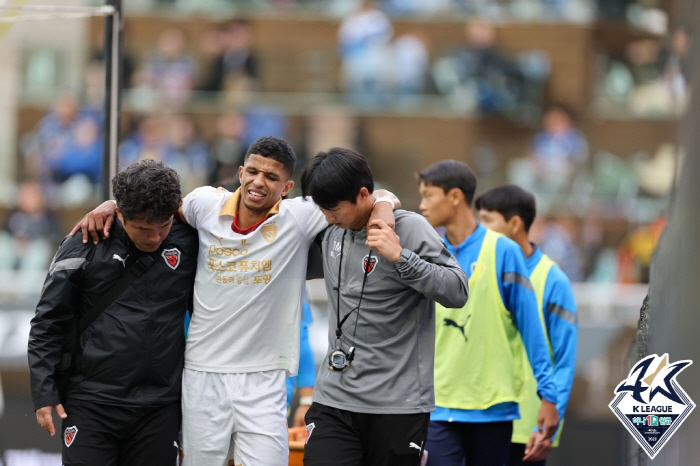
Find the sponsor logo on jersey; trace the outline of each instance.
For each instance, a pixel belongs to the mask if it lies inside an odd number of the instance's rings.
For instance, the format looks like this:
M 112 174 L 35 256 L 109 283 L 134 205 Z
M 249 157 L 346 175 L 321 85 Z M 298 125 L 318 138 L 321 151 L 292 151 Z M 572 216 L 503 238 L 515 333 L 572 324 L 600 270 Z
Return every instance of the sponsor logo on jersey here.
M 222 241 L 223 237 L 221 237 L 217 236 L 210 232 L 210 235 L 218 241 L 220 246 L 222 246 Z
M 278 228 L 275 224 L 270 224 L 262 227 L 261 232 L 263 237 L 268 243 L 272 243 L 276 239 Z
M 119 255 L 115 254 L 113 254 L 113 259 L 115 259 L 121 262 L 123 262 L 122 263 L 124 267 L 126 266 L 125 262 L 128 257 L 128 255 L 124 258 L 122 259 Z
M 171 249 L 164 249 L 161 256 L 165 259 L 166 263 L 170 268 L 175 269 L 179 266 L 181 253 L 176 247 Z
M 373 256 L 371 258 L 368 253 L 368 255 L 364 256 L 363 261 L 363 271 L 368 275 L 372 274 L 376 267 L 375 267 L 377 263 L 377 258 Z
M 311 424 L 306 425 L 305 434 L 305 444 L 308 443 L 310 437 L 315 427 L 315 423 L 311 423 Z
M 66 447 L 70 447 L 74 441 L 76 436 L 78 432 L 78 428 L 74 425 L 75 426 L 68 427 L 65 429 L 64 434 L 64 442 L 66 446 Z
M 668 353 L 661 356 L 654 354 L 639 361 L 630 371 L 628 377 L 619 384 L 615 390 L 617 395 L 609 405 L 610 408 L 650 458 L 653 459 L 696 406 L 675 379 L 683 369 L 692 364 L 692 360 L 684 360 L 668 364 Z
M 415 443 L 414 442 L 410 442 L 409 444 L 409 448 L 414 448 L 420 450 L 421 450 L 421 447 Z

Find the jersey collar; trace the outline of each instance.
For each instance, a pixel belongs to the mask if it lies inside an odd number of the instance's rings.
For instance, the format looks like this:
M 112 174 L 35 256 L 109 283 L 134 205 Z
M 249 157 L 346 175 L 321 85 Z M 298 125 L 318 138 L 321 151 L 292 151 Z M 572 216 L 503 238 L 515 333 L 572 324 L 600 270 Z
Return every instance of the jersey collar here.
M 531 243 L 534 249 L 532 254 L 529 257 L 525 258 L 526 268 L 528 269 L 528 273 L 531 274 L 541 259 L 543 254 L 542 250 L 534 243 Z
M 220 212 L 220 216 L 230 216 L 235 218 L 238 211 L 238 207 L 241 200 L 241 188 L 238 188 L 228 199 Z M 279 213 L 279 206 L 282 199 L 281 199 L 276 203 L 275 203 L 267 213 L 266 218 Z
M 464 250 L 474 244 L 481 242 L 485 236 L 487 229 L 481 223 L 477 223 L 475 230 L 459 245 L 455 246 L 451 244 L 447 238 L 446 233 L 443 237 L 443 241 L 449 251 L 454 255 L 460 251 Z

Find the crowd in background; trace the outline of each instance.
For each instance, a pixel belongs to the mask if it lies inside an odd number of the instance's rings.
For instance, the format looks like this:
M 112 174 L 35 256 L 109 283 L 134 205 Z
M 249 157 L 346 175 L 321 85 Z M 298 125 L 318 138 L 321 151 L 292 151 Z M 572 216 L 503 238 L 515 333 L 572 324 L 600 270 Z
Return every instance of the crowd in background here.
M 631 234 L 620 247 L 606 243 L 600 211 L 587 206 L 604 204 L 610 199 L 664 198 L 671 186 L 675 156 L 674 146 L 661 146 L 653 158 L 627 161 L 601 150 L 591 155 L 585 133 L 578 129 L 576 110 L 564 105 L 546 105 L 544 89 L 552 71 L 548 55 L 537 49 L 510 56 L 496 45 L 495 8 L 543 10 L 562 19 L 591 2 L 579 0 L 491 2 L 362 0 L 345 4 L 354 8 L 340 23 L 336 46 L 342 74 L 337 86 L 349 107 L 374 110 L 384 108 L 419 109 L 424 94 L 445 96 L 444 104 L 466 114 L 504 117 L 533 128 L 531 141 L 520 157 L 509 161 L 504 181 L 513 182 L 536 194 L 541 215 L 532 232 L 542 247 L 560 265 L 572 281 L 646 281 L 652 249 L 660 233 L 663 216 L 659 208 L 638 219 L 623 211 L 632 226 L 640 224 L 645 229 Z M 180 172 L 184 193 L 204 184 L 222 184 L 235 190 L 238 170 L 248 145 L 262 135 L 288 138 L 289 118 L 280 107 L 260 104 L 249 98 L 250 91 L 264 91 L 259 74 L 261 59 L 256 52 L 250 22 L 240 20 L 224 22 L 204 32 L 196 44 L 177 26 L 162 30 L 151 53 L 139 64 L 126 49 L 121 78 L 135 110 L 118 149 L 120 168 L 145 157 L 163 161 Z M 95 203 L 102 165 L 104 119 L 100 106 L 104 71 L 101 53 L 93 53 L 86 69 L 85 96 L 62 92 L 32 132 L 22 137 L 22 152 L 27 180 L 18 187 L 15 206 L 5 218 L 0 244 L 4 267 L 45 267 L 49 258 L 33 259 L 26 251 L 39 255 L 43 247 L 27 246 L 43 240 L 52 251 L 61 235 L 51 213 L 53 209 Z M 670 34 L 668 43 L 646 39 L 631 42 L 620 57 L 601 56 L 596 59 L 600 78 L 594 90 L 597 106 L 625 102 L 634 114 L 676 115 L 683 107 L 686 97 L 688 32 L 681 25 Z M 391 22 L 394 15 L 424 14 L 456 8 L 482 15 L 465 21 L 465 39 L 440 56 L 432 53 L 430 41 L 417 24 L 411 32 L 396 36 Z M 203 100 L 215 101 L 229 109 L 218 114 L 209 137 L 205 137 L 196 115 L 182 110 L 187 103 Z M 315 144 L 304 139 L 296 144 L 303 165 Z M 345 137 L 357 146 L 356 137 Z M 200 69 L 202 55 L 207 66 Z M 308 128 L 315 124 L 310 116 Z

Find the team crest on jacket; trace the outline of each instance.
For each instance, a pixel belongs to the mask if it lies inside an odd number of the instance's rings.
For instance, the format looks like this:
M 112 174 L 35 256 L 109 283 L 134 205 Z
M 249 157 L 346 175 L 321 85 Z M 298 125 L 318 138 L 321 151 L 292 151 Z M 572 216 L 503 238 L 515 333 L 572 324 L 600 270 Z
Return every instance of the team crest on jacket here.
M 683 360 L 668 364 L 668 353 L 661 356 L 654 354 L 639 361 L 630 371 L 628 377 L 619 384 L 615 391 L 617 395 L 609 405 L 613 412 L 652 460 L 680 426 L 694 408 L 694 404 L 676 380 L 676 376 L 693 361 Z
M 64 442 L 66 446 L 66 447 L 70 447 L 74 441 L 77 434 L 78 430 L 76 426 L 70 426 L 72 427 L 67 427 L 64 432 Z
M 375 270 L 377 262 L 377 258 L 375 257 L 371 257 L 368 253 L 363 259 L 363 271 L 368 275 L 370 275 Z
M 181 253 L 176 247 L 171 249 L 163 249 L 162 255 L 165 260 L 167 264 L 170 268 L 175 269 L 179 266 Z
M 278 228 L 275 224 L 270 224 L 262 227 L 261 232 L 263 237 L 268 243 L 272 243 L 276 239 Z

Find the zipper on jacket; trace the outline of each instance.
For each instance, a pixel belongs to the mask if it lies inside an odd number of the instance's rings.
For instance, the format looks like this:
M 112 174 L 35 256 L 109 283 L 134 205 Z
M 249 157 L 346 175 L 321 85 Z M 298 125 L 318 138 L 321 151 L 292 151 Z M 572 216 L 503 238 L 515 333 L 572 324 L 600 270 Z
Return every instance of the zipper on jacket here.
M 143 401 L 144 405 L 148 405 L 147 394 L 146 392 L 149 385 L 150 370 L 152 362 L 152 331 L 151 331 L 153 315 L 153 310 L 151 304 L 150 294 L 145 294 L 146 298 L 148 316 L 146 328 L 147 351 L 146 355 L 147 357 L 146 362 L 146 372 L 142 391 L 143 393 Z M 146 291 L 149 289 L 147 281 L 148 279 L 147 274 L 143 274 L 143 285 Z M 152 266 L 157 266 L 157 263 Z

